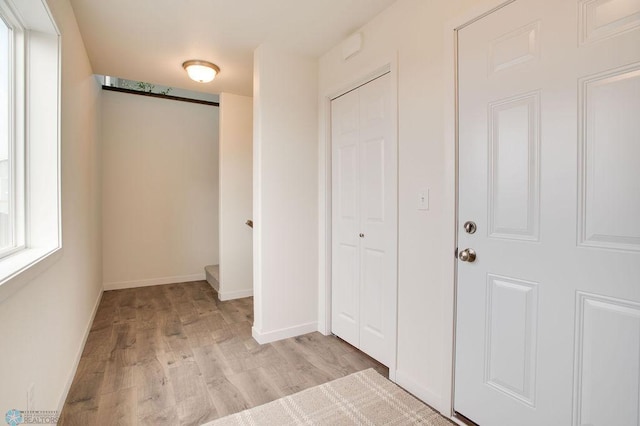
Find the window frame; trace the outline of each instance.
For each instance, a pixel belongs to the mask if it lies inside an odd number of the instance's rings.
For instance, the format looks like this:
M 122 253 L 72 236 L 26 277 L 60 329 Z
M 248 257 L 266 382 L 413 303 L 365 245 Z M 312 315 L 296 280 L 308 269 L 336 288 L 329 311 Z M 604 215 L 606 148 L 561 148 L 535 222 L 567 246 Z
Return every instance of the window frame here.
M 11 78 L 10 109 L 12 114 L 9 124 L 13 141 L 10 157 L 13 162 L 11 173 L 12 179 L 14 218 L 13 223 L 14 243 L 12 248 L 0 251 L 0 303 L 60 259 L 62 254 L 60 130 L 61 50 L 60 32 L 45 1 L 0 0 L 0 14 L 3 21 L 12 31 L 11 56 L 13 63 L 10 67 Z
M 9 194 L 8 201 L 10 245 L 0 249 L 0 262 L 4 258 L 12 255 L 26 248 L 25 239 L 25 221 L 24 150 L 25 142 L 23 129 L 24 123 L 24 110 L 18 106 L 24 105 L 24 96 L 25 92 L 24 79 L 18 78 L 24 71 L 24 28 L 15 14 L 3 1 L 0 5 L 0 20 L 9 29 L 8 46 L 8 158 L 8 184 Z

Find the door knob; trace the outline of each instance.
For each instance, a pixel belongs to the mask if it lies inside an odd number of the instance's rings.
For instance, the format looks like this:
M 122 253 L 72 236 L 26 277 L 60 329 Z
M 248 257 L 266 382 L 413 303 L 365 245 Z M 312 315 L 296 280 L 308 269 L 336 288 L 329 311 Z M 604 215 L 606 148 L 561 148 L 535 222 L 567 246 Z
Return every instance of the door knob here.
M 472 248 L 468 248 L 463 250 L 459 253 L 459 259 L 464 262 L 468 262 L 473 263 L 476 259 L 476 253 Z

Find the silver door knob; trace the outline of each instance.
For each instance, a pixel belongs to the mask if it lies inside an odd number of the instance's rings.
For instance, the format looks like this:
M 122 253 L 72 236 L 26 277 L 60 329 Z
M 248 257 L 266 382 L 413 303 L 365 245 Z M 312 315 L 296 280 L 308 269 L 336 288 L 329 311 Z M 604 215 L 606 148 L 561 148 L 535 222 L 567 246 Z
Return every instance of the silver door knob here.
M 464 262 L 468 262 L 473 263 L 476 259 L 476 253 L 472 248 L 468 248 L 463 250 L 459 253 L 459 259 Z

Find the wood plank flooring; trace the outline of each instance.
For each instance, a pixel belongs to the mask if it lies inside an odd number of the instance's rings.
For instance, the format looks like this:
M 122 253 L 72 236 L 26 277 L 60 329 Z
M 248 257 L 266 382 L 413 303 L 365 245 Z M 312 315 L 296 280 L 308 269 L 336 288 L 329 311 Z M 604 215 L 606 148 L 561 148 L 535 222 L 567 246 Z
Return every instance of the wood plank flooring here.
M 105 292 L 99 307 L 59 421 L 59 425 L 198 425 L 217 418 L 268 402 L 313 386 L 371 367 L 388 377 L 387 368 L 336 337 L 315 333 L 259 346 L 251 336 L 253 313 L 252 298 L 221 302 L 206 281 L 193 282 Z

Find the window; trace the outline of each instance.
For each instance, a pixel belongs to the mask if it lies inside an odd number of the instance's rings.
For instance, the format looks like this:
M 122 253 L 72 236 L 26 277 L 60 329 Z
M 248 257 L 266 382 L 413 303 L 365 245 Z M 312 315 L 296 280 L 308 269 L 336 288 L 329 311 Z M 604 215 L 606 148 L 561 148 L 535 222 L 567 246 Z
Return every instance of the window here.
M 13 63 L 11 55 L 12 49 L 10 44 L 11 40 L 11 30 L 4 20 L 0 20 L 0 128 L 2 132 L 0 136 L 0 256 L 7 251 L 14 248 L 14 239 L 13 224 L 16 220 L 13 216 L 13 206 L 11 201 L 13 193 L 11 189 L 11 178 L 12 162 L 10 158 L 13 133 L 10 126 L 11 118 L 11 92 L 12 80 L 10 70 Z
M 17 145 L 24 146 L 25 142 L 21 129 L 24 112 L 19 110 L 19 105 L 24 105 L 24 87 L 21 81 L 17 76 L 19 71 L 23 69 L 23 65 L 16 62 L 21 57 L 24 49 L 19 43 L 23 40 L 22 33 L 22 28 L 18 26 L 15 15 L 10 14 L 8 10 L 2 9 L 0 15 L 0 194 L 0 260 L 16 252 L 25 247 L 24 220 L 24 158 L 21 154 L 25 151 Z
M 53 261 L 61 248 L 60 209 L 59 135 L 59 71 L 60 46 L 59 33 L 45 2 L 28 2 L 20 0 L 0 0 L 0 302 Z

